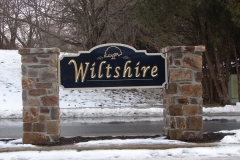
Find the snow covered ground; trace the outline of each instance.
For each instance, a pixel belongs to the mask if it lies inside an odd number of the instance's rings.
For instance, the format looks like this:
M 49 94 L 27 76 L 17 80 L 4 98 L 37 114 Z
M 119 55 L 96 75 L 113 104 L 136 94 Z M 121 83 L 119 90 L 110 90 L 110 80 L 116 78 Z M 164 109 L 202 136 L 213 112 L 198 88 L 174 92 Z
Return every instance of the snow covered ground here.
M 0 159 L 9 160 L 15 159 L 34 160 L 38 159 L 45 160 L 51 160 L 55 159 L 62 160 L 68 159 L 75 160 L 79 159 L 84 160 L 126 160 L 130 159 L 145 160 L 170 159 L 230 159 L 232 160 L 240 158 L 240 130 L 234 130 L 230 131 L 220 131 L 226 133 L 235 133 L 235 135 L 230 135 L 226 136 L 219 142 L 212 144 L 212 147 L 197 147 L 189 148 L 189 143 L 174 140 L 170 140 L 164 139 L 165 137 L 154 138 L 144 139 L 130 139 L 122 140 L 118 139 L 112 140 L 107 140 L 91 141 L 82 143 L 78 143 L 74 144 L 74 147 L 108 146 L 115 145 L 119 146 L 124 145 L 142 145 L 146 144 L 151 145 L 167 145 L 184 146 L 179 148 L 178 148 L 149 150 L 150 149 L 126 149 L 118 150 L 114 149 L 104 150 L 81 150 L 79 151 L 75 149 L 62 150 L 39 151 L 28 151 L 10 152 L 6 152 L 0 153 Z M 0 150 L 4 148 L 10 151 L 14 148 L 28 148 L 28 150 L 39 148 L 41 150 L 39 146 L 30 145 L 26 145 L 21 143 L 21 139 L 6 142 L 0 142 Z
M 105 117 L 128 116 L 162 116 L 162 91 L 159 89 L 138 89 L 98 90 L 75 90 L 71 91 L 60 88 L 60 98 L 61 118 L 95 117 Z M 0 119 L 7 118 L 22 118 L 22 106 L 21 83 L 21 57 L 16 50 L 0 50 Z M 233 114 L 240 113 L 240 103 L 236 103 L 238 104 L 232 106 L 228 105 L 224 107 L 203 108 L 203 112 L 208 115 L 212 113 L 216 114 L 221 113 L 228 113 Z
M 100 116 L 98 117 L 119 116 L 154 116 L 162 114 L 162 102 L 161 97 L 162 91 L 159 89 L 135 89 L 103 90 L 105 89 L 97 90 L 72 90 L 72 91 L 60 89 L 60 99 L 61 117 L 65 118 L 68 117 L 93 117 Z M 21 57 L 16 50 L 0 50 L 0 94 L 0 118 L 22 118 L 22 109 L 21 76 Z

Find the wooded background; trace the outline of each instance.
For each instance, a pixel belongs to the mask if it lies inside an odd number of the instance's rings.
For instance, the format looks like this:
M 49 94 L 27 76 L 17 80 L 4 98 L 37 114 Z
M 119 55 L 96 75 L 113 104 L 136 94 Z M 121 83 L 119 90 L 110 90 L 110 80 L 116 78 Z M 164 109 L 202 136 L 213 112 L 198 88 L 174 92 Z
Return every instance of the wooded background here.
M 0 49 L 13 49 L 35 47 L 57 47 L 66 52 L 76 52 L 80 50 L 88 50 L 97 45 L 105 43 L 122 43 L 130 45 L 138 49 L 145 49 L 149 52 L 159 52 L 161 48 L 173 45 L 206 45 L 206 51 L 203 55 L 203 79 L 204 91 L 203 93 L 204 103 L 212 103 L 229 104 L 228 86 L 229 74 L 238 74 L 238 98 L 240 102 L 240 5 L 240 0 L 136 0 L 0 0 Z

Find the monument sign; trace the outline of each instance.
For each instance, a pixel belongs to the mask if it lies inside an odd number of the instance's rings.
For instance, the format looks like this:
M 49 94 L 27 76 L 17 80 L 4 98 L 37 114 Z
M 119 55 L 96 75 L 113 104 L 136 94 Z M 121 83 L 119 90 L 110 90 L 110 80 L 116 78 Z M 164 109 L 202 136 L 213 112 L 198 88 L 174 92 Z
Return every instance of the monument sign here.
M 63 88 L 68 89 L 105 88 L 163 88 L 167 82 L 167 67 L 166 58 L 163 54 L 159 53 L 148 53 L 144 50 L 136 50 L 132 47 L 127 45 L 121 44 L 111 43 L 97 46 L 93 48 L 89 51 L 80 51 L 78 55 L 65 55 L 59 59 L 59 83 Z

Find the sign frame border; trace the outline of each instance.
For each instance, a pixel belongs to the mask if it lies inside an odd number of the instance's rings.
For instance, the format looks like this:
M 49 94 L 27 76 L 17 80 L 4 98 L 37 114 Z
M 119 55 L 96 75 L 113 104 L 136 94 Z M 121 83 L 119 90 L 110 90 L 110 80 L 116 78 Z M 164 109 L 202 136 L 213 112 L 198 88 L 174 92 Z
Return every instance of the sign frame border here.
M 168 67 L 167 63 L 168 57 L 166 52 L 165 55 L 162 53 L 149 53 L 145 50 L 137 50 L 133 47 L 126 44 L 118 43 L 107 43 L 105 44 L 101 44 L 96 46 L 92 48 L 88 51 L 80 51 L 76 54 L 62 55 L 58 59 L 58 86 L 62 88 L 64 90 L 82 90 L 99 89 L 128 89 L 139 88 L 143 89 L 152 88 L 158 88 L 162 89 L 168 86 Z M 60 61 L 65 57 L 77 57 L 81 55 L 82 54 L 89 54 L 94 50 L 98 48 L 108 46 L 120 46 L 129 48 L 133 50 L 136 54 L 142 52 L 140 53 L 144 52 L 146 56 L 155 56 L 159 55 L 163 57 L 161 58 L 164 58 L 165 64 L 165 82 L 160 86 L 136 86 L 116 87 L 96 87 L 80 88 L 82 87 L 74 88 L 66 88 L 62 85 L 60 84 L 61 80 L 61 70 Z

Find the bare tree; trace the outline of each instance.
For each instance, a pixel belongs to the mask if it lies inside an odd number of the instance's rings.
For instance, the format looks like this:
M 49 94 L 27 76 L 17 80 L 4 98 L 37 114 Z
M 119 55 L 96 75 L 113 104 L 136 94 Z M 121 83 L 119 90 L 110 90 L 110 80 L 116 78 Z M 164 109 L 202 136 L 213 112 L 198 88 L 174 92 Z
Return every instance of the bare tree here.
M 118 42 L 127 43 L 130 41 L 125 38 L 133 34 L 132 30 L 130 30 L 129 25 L 134 23 L 134 16 L 130 16 L 134 14 L 134 8 L 136 4 L 136 1 L 125 0 L 121 1 L 105 0 L 61 0 L 62 1 L 57 0 L 57 2 L 60 7 L 56 12 L 58 16 L 53 17 L 56 23 L 63 24 L 67 24 L 60 33 L 61 39 L 68 43 L 73 45 L 82 47 L 84 49 L 88 49 L 98 44 L 109 42 Z M 131 27 L 135 27 L 133 24 Z
M 3 11 L 1 5 L 0 7 L 0 48 L 4 48 L 3 34 L 1 34 L 1 33 L 5 32 L 3 30 L 3 18 L 2 13 Z
M 19 17 L 19 1 L 17 0 L 2 0 L 0 4 L 0 5 L 2 12 L 1 11 L 2 22 L 3 28 L 1 29 L 1 33 L 0 33 L 5 44 L 7 48 L 13 49 L 17 47 L 16 44 L 17 32 L 19 21 L 17 20 Z M 14 18 L 11 18 L 12 17 Z
M 13 37 L 16 37 L 23 47 L 29 47 L 34 46 L 45 47 L 50 44 L 55 45 L 51 42 L 56 42 L 61 43 L 62 42 L 85 49 L 88 49 L 98 44 L 109 42 L 118 42 L 130 44 L 134 44 L 138 35 L 139 37 L 140 27 L 135 19 L 134 13 L 136 5 L 136 1 L 126 0 L 119 1 L 109 0 L 34 0 L 21 0 L 21 4 L 16 0 L 3 0 L 2 2 L 4 11 L 2 15 L 12 22 L 17 22 L 18 24 L 15 28 L 19 33 Z M 8 33 L 14 33 L 12 31 Z
M 14 26 L 11 31 L 7 30 L 8 34 L 2 34 L 5 35 L 12 35 L 14 40 L 11 42 L 19 43 L 23 47 L 47 47 L 56 46 L 64 50 L 68 49 L 69 45 L 78 50 L 81 49 L 87 50 L 96 45 L 109 42 L 115 42 L 129 44 L 137 48 L 145 49 L 145 48 L 156 51 L 148 37 L 149 37 L 150 32 L 142 27 L 135 18 L 137 0 L 123 0 L 119 1 L 111 0 L 3 0 L 0 4 L 4 5 L 2 15 L 12 22 L 12 23 L 8 25 Z M 11 39 L 9 36 L 5 39 Z M 17 25 L 12 24 L 14 21 Z

